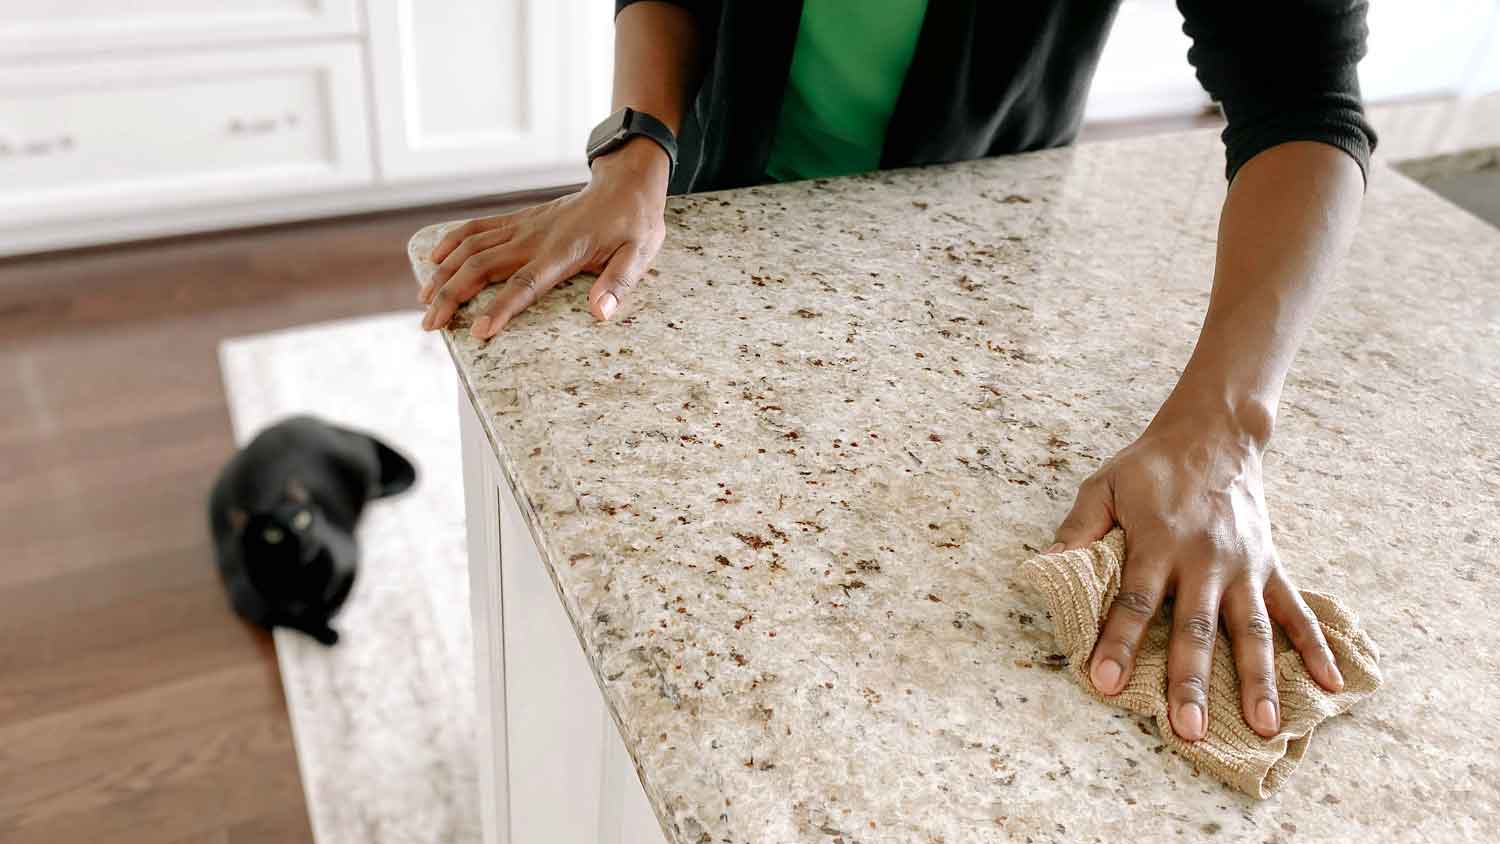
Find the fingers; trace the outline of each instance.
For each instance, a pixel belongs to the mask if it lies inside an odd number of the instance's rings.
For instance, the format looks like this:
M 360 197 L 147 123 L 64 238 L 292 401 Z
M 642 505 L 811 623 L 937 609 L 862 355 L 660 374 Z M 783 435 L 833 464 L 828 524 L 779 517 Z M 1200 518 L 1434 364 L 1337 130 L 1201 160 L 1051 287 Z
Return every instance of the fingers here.
M 504 245 L 476 253 L 466 259 L 456 273 L 437 289 L 432 298 L 422 324 L 424 329 L 433 330 L 445 326 L 461 306 L 490 284 L 506 279 L 526 262 L 526 256 L 511 245 Z
M 1208 723 L 1207 692 L 1213 653 L 1218 630 L 1219 594 L 1217 586 L 1207 581 L 1179 583 L 1176 594 L 1168 657 L 1168 694 L 1169 716 L 1174 732 L 1185 741 L 1196 741 L 1205 737 Z
M 1273 571 L 1265 589 L 1265 601 L 1270 617 L 1283 628 L 1292 644 L 1302 657 L 1310 675 L 1325 689 L 1331 692 L 1343 690 L 1344 681 L 1316 617 L 1303 600 L 1279 565 Z
M 1103 537 L 1114 525 L 1112 505 L 1112 491 L 1107 480 L 1098 473 L 1089 478 L 1081 485 L 1072 509 L 1057 529 L 1054 542 L 1045 552 L 1050 553 L 1082 547 Z
M 1225 595 L 1223 603 L 1224 617 L 1228 628 L 1240 686 L 1242 709 L 1246 723 L 1264 738 L 1274 736 L 1279 729 L 1279 701 L 1275 681 L 1275 670 L 1271 622 L 1262 598 L 1262 587 L 1247 583 L 1232 589 Z
M 513 235 L 513 231 L 508 225 L 474 234 L 465 238 L 448 251 L 419 293 L 419 299 L 422 304 L 431 304 L 434 294 L 470 260 L 486 251 L 509 241 Z
M 646 249 L 633 243 L 626 243 L 614 253 L 605 269 L 595 281 L 588 295 L 591 313 L 599 320 L 608 320 L 636 287 L 647 268 L 651 256 Z
M 1112 604 L 1090 661 L 1090 678 L 1097 691 L 1112 696 L 1123 690 L 1135 668 L 1135 656 L 1149 624 L 1163 600 L 1167 575 L 1166 566 L 1149 558 L 1128 560 L 1124 569 L 1121 587 Z
M 471 328 L 471 335 L 480 339 L 488 339 L 503 329 L 508 322 L 563 280 L 572 276 L 578 271 L 581 261 L 567 262 L 543 259 L 537 259 L 515 271 L 498 294 L 481 315 L 476 318 Z
M 512 215 L 502 214 L 495 216 L 470 220 L 448 231 L 435 247 L 430 256 L 431 260 L 439 264 L 467 238 L 496 228 L 508 222 Z

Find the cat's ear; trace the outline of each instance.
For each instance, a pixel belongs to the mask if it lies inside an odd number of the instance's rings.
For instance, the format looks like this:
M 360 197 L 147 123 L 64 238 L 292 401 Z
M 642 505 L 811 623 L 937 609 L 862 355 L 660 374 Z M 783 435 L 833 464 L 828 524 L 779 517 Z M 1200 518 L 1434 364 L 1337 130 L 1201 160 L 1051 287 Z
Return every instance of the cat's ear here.
M 408 459 L 392 448 L 374 437 L 367 437 L 373 446 L 379 468 L 379 475 L 375 497 L 380 498 L 391 496 L 404 492 L 412 487 L 416 480 L 416 469 Z
M 230 526 L 235 533 L 242 533 L 249 520 L 248 514 L 244 509 L 238 508 L 231 508 L 228 513 L 228 518 Z

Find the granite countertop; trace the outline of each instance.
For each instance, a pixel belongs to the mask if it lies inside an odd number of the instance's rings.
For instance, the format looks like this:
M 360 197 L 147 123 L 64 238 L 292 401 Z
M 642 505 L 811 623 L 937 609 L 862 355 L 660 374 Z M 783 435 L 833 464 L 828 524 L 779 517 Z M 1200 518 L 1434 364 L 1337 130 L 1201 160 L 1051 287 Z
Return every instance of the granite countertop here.
M 1088 699 L 1060 673 L 1040 599 L 1019 587 L 1015 564 L 1048 542 L 1082 478 L 1144 427 L 1187 359 L 1208 300 L 1224 153 L 1213 131 L 1098 144 L 969 163 L 674 198 L 669 207 L 667 244 L 640 293 L 616 322 L 596 325 L 585 309 L 586 278 L 551 294 L 487 346 L 469 338 L 462 315 L 446 339 L 671 842 L 907 842 L 1150 840 L 1157 836 L 1261 841 L 1474 839 L 1500 827 L 1500 534 L 1500 233 L 1383 165 L 1374 171 L 1358 239 L 1289 380 L 1265 480 L 1279 550 L 1300 583 L 1344 596 L 1381 646 L 1387 682 L 1375 697 L 1322 728 L 1286 790 L 1261 803 L 1232 792 L 1165 750 L 1149 724 Z M 423 278 L 439 225 L 414 237 L 411 258 Z

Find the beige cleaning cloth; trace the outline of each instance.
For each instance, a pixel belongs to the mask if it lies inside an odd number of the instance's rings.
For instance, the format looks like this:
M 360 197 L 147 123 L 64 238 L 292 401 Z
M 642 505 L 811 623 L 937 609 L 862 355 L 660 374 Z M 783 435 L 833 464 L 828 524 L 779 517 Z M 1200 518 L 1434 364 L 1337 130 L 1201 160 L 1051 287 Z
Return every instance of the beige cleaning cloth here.
M 1036 556 L 1021 564 L 1022 579 L 1046 597 L 1059 650 L 1068 657 L 1071 675 L 1093 698 L 1153 719 L 1163 742 L 1196 766 L 1242 792 L 1263 800 L 1279 789 L 1296 768 L 1317 725 L 1372 693 L 1381 682 L 1377 648 L 1349 610 L 1328 594 L 1305 590 L 1300 593 L 1317 618 L 1345 681 L 1343 692 L 1327 693 L 1310 677 L 1299 655 L 1279 628 L 1275 633 L 1274 650 L 1282 729 L 1273 739 L 1260 738 L 1244 721 L 1230 642 L 1221 629 L 1213 656 L 1208 693 L 1208 727 L 1205 739 L 1187 743 L 1176 736 L 1169 722 L 1166 684 L 1170 615 L 1161 610 L 1151 622 L 1137 655 L 1134 671 L 1122 693 L 1110 698 L 1096 691 L 1088 675 L 1089 659 L 1119 585 L 1126 538 L 1117 527 L 1102 539 L 1083 549 Z

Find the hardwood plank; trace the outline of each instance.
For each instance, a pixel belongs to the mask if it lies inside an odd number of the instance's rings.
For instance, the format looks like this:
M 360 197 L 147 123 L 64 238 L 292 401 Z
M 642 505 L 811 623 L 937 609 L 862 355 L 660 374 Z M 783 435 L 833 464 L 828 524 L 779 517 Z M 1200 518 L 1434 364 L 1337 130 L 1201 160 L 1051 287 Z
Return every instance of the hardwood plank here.
M 279 812 L 267 813 L 250 820 L 225 827 L 197 833 L 175 840 L 169 844 L 313 844 L 313 839 L 306 820 L 299 811 L 288 810 Z
M 116 605 L 149 593 L 194 587 L 217 589 L 218 574 L 204 554 L 209 550 L 197 538 L 186 538 L 179 547 L 170 547 L 164 542 L 139 555 L 120 554 L 111 558 L 108 565 L 58 574 L 23 584 L 14 584 L 0 591 L 9 611 L 0 615 L 0 642 L 16 639 L 53 640 L 61 632 L 77 626 L 80 618 L 107 611 Z
M 313 838 L 305 816 L 301 810 L 297 809 L 263 814 L 253 819 L 230 826 L 226 831 L 225 844 L 312 844 Z
M 0 588 L 108 564 L 115 559 L 146 554 L 167 544 L 179 547 L 186 538 L 198 544 L 203 565 L 212 565 L 213 558 L 205 505 L 215 472 L 233 451 L 229 445 L 210 442 L 188 442 L 176 447 L 83 470 L 64 465 L 38 479 L 28 489 L 0 484 L 0 507 L 19 521 L 15 531 L 19 540 L 0 575 Z M 45 490 L 46 495 L 27 498 L 23 495 Z
M 274 660 L 267 633 L 248 627 L 232 615 L 220 591 L 206 586 L 160 593 L 89 614 L 71 626 L 60 624 L 35 636 L 11 636 L 0 653 L 0 675 L 6 679 L 0 690 L 0 724 L 8 724 L 182 680 L 197 674 L 219 671 L 247 661 Z
M 176 729 L 150 742 L 112 751 L 107 766 L 81 766 L 69 760 L 0 775 L 0 838 L 11 844 L 84 841 L 101 834 L 100 815 L 114 815 L 117 821 L 108 825 L 109 842 L 159 842 L 251 820 L 301 799 L 301 784 L 294 766 L 267 766 L 267 761 L 287 758 L 293 747 L 286 718 L 279 714 L 235 717 L 196 727 Z
M 276 718 L 285 712 L 285 701 L 271 665 L 243 661 L 220 670 L 188 676 L 176 682 L 165 682 L 116 696 L 104 698 L 0 726 L 0 771 L 30 771 L 68 761 L 79 768 L 90 760 L 162 740 L 175 732 L 246 717 Z

